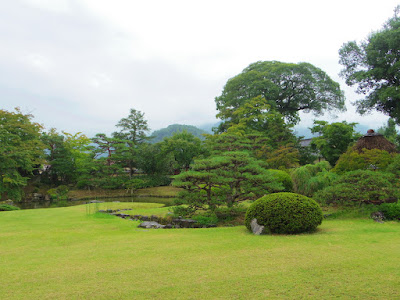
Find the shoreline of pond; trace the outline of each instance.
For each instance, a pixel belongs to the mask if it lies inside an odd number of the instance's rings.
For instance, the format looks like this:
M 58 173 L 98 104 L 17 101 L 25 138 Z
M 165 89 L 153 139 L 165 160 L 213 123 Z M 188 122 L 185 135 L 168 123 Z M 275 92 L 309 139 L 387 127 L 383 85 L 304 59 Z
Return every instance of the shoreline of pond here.
M 163 195 L 162 196 L 154 195 L 132 195 L 126 196 L 106 197 L 102 196 L 94 197 L 87 197 L 78 199 L 56 200 L 40 200 L 17 202 L 15 202 L 12 204 L 22 209 L 32 209 L 47 208 L 66 207 L 79 205 L 88 204 L 92 201 L 105 202 L 134 202 L 157 203 L 163 204 L 166 206 L 173 206 L 173 199 L 176 197 Z

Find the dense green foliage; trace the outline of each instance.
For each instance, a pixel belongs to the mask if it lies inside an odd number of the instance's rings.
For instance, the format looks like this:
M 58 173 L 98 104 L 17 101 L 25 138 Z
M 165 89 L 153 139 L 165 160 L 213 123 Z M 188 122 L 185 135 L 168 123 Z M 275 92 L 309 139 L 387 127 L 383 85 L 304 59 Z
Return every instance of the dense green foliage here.
M 277 181 L 281 183 L 284 189 L 281 191 L 286 192 L 292 192 L 293 190 L 293 182 L 290 175 L 286 172 L 281 170 L 273 169 L 268 169 L 268 170 L 271 174 Z
M 350 148 L 345 153 L 341 155 L 335 166 L 332 171 L 339 174 L 342 174 L 346 172 L 358 170 L 375 170 L 384 171 L 397 155 L 394 153 L 389 153 L 385 150 L 373 149 L 369 150 L 364 148 L 361 153 Z
M 201 140 L 205 140 L 204 134 L 207 134 L 207 132 L 194 126 L 190 125 L 172 124 L 174 125 L 169 125 L 168 127 L 157 130 L 156 130 L 151 134 L 151 138 L 150 142 L 153 143 L 157 143 L 163 141 L 164 138 L 168 138 L 173 136 L 174 134 L 179 133 L 185 131 L 192 134 L 193 135 Z
M 378 206 L 377 211 L 379 211 L 383 213 L 386 220 L 400 220 L 400 203 L 396 202 L 398 203 L 384 203 Z
M 358 112 L 363 113 L 375 110 L 385 113 L 400 123 L 400 95 L 399 91 L 400 83 L 398 76 L 400 64 L 400 18 L 397 14 L 398 10 L 393 18 L 389 19 L 383 28 L 369 35 L 367 39 L 363 41 L 359 44 L 355 41 L 348 42 L 342 46 L 339 52 L 340 58 L 340 62 L 344 67 L 340 75 L 346 79 L 346 84 L 350 86 L 357 85 L 357 92 L 366 97 L 356 102 Z
M 251 220 L 256 219 L 258 224 L 265 227 L 263 231 L 267 233 L 288 234 L 294 234 L 313 231 L 322 223 L 323 216 L 322 211 L 318 204 L 312 199 L 305 196 L 293 193 L 277 193 L 273 194 L 267 195 L 255 201 L 248 209 L 245 219 L 245 224 L 248 230 L 251 230 Z
M 346 173 L 339 178 L 329 186 L 315 194 L 313 198 L 322 204 L 348 205 L 375 204 L 379 204 L 387 202 L 396 202 L 399 196 L 398 190 L 399 180 L 392 174 L 375 171 L 365 170 L 359 170 Z
M 387 166 L 386 171 L 387 172 L 391 173 L 395 175 L 399 178 L 400 178 L 400 155 L 396 155 L 393 159 L 391 163 Z
M 200 139 L 196 137 L 192 134 L 186 131 L 174 133 L 172 137 L 167 137 L 160 143 L 162 149 L 164 153 L 172 156 L 174 160 L 175 164 L 174 168 L 178 171 L 183 170 L 188 170 L 190 165 L 193 161 L 194 158 L 204 153 L 205 150 Z
M 88 165 L 92 161 L 92 156 L 90 153 L 92 147 L 90 146 L 91 140 L 81 133 L 79 132 L 73 135 L 66 132 L 62 134 L 57 133 L 55 129 L 53 128 L 46 132 L 42 133 L 41 139 L 45 146 L 45 151 L 46 167 L 41 176 L 42 182 L 48 183 L 53 185 L 66 184 L 74 184 L 86 176 Z
M 186 214 L 190 215 L 199 210 L 207 210 L 214 211 L 219 206 L 224 205 L 231 207 L 244 200 L 251 199 L 255 199 L 269 192 L 282 190 L 282 187 L 278 180 L 274 178 L 272 174 L 262 167 L 261 162 L 251 157 L 247 152 L 241 151 L 231 151 L 204 159 L 195 160 L 194 164 L 192 164 L 190 170 L 176 175 L 172 185 L 185 189 L 178 197 L 177 204 L 185 204 Z M 181 207 L 179 212 L 184 213 Z
M 324 121 L 314 121 L 314 125 L 311 129 L 311 133 L 317 133 L 320 135 L 312 139 L 311 146 L 315 149 L 317 149 L 322 156 L 333 166 L 339 158 L 341 154 L 345 152 L 348 148 L 350 144 L 357 140 L 360 135 L 355 133 L 354 127 L 357 123 L 347 123 L 346 121 L 333 123 L 329 124 L 328 122 Z
M 316 164 L 308 164 L 304 166 L 295 169 L 290 173 L 293 183 L 293 188 L 294 192 L 310 197 L 314 196 L 314 193 L 330 185 L 338 176 L 330 171 L 331 167 L 327 161 L 323 161 Z
M 10 112 L 0 109 L 0 198 L 10 198 L 14 200 L 20 200 L 23 193 L 22 188 L 27 185 L 27 180 L 32 176 L 34 171 L 43 163 L 43 152 L 44 146 L 40 139 L 40 132 L 42 128 L 39 124 L 32 122 L 33 115 L 28 114 L 24 114 L 18 109 L 14 112 Z
M 9 211 L 20 210 L 20 208 L 12 205 L 4 204 L 0 204 L 0 211 Z
M 255 63 L 251 64 L 236 76 L 228 80 L 220 96 L 216 97 L 216 102 L 218 113 L 217 117 L 225 121 L 237 123 L 235 113 L 240 108 L 256 97 L 260 97 L 264 99 L 266 104 L 270 106 L 269 110 L 275 111 L 285 116 L 286 119 L 292 122 L 297 122 L 299 119 L 298 111 L 313 112 L 320 115 L 325 110 L 344 110 L 344 98 L 343 93 L 340 89 L 339 84 L 334 81 L 324 72 L 320 69 L 308 63 L 301 63 L 297 64 L 274 61 L 260 61 Z M 261 112 L 265 112 L 264 108 Z

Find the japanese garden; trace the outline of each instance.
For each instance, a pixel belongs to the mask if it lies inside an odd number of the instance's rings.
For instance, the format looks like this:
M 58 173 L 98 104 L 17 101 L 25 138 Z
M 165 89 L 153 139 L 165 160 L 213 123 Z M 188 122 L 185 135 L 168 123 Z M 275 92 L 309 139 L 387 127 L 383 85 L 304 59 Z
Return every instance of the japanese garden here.
M 307 62 L 293 63 L 270 60 L 253 62 L 227 81 L 220 94 L 215 97 L 218 123 L 211 132 L 204 132 L 192 126 L 175 125 L 151 134 L 145 112 L 132 108 L 115 126 L 115 131 L 110 135 L 100 132 L 91 137 L 79 132 L 65 132 L 36 122 L 34 114 L 26 113 L 18 107 L 13 110 L 0 109 L 0 264 L 1 274 L 0 297 L 4 299 L 244 299 L 340 298 L 395 299 L 400 298 L 400 137 L 397 127 L 400 123 L 400 18 L 396 15 L 388 20 L 384 27 L 373 33 L 360 43 L 349 41 L 338 50 L 342 76 L 348 85 L 356 87 L 361 99 L 354 104 L 361 115 L 375 110 L 389 116 L 387 124 L 361 133 L 355 130 L 356 123 L 350 121 L 327 122 L 323 115 L 345 110 L 345 94 L 339 84 L 330 78 L 326 72 Z M 301 119 L 300 111 L 316 117 L 310 130 L 315 136 L 306 144 L 293 128 Z

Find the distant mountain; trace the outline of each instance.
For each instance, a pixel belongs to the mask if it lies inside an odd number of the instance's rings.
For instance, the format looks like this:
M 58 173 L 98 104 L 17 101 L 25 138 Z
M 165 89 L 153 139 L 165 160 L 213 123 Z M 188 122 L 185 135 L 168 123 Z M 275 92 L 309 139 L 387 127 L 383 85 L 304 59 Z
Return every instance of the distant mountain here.
M 190 125 L 172 124 L 174 125 L 169 125 L 168 127 L 164 128 L 154 131 L 151 135 L 151 137 L 153 137 L 150 141 L 151 143 L 155 143 L 160 142 L 166 137 L 170 137 L 175 133 L 179 132 L 186 131 L 203 140 L 204 140 L 204 136 L 201 135 L 209 133 L 204 130 L 198 128 L 194 126 Z

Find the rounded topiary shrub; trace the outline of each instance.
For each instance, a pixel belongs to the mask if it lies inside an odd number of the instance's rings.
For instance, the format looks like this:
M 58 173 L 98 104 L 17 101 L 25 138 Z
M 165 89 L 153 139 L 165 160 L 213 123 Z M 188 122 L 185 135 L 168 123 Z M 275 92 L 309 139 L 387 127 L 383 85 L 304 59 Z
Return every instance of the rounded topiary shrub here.
M 265 227 L 264 232 L 268 233 L 289 234 L 293 234 L 305 232 L 314 231 L 318 225 L 322 224 L 323 215 L 320 206 L 312 199 L 299 194 L 282 192 L 284 193 L 276 193 L 267 195 L 257 200 L 248 208 L 245 219 L 245 225 L 251 232 L 251 222 L 253 219 L 257 219 L 257 224 Z

